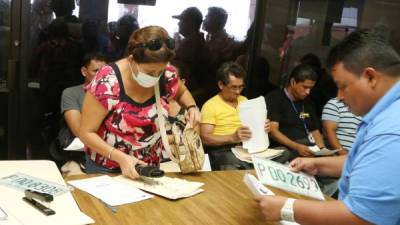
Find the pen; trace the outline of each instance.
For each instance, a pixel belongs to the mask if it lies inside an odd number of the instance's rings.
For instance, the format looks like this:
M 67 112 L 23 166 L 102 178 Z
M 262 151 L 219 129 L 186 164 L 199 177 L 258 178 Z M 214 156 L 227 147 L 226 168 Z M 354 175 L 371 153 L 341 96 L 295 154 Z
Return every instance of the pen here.
M 31 205 L 35 208 L 37 209 L 47 216 L 54 215 L 56 212 L 53 210 L 47 207 L 42 204 L 31 198 L 25 197 L 23 197 L 23 200 Z
M 0 207 L 0 221 L 5 220 L 7 220 L 8 216 L 6 212 Z

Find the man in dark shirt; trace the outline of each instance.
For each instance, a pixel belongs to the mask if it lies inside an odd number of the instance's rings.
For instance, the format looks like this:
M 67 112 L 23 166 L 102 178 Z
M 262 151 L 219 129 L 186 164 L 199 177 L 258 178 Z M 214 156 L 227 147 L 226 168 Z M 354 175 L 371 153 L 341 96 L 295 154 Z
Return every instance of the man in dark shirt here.
M 294 68 L 290 75 L 288 83 L 284 89 L 280 89 L 270 92 L 266 97 L 267 107 L 271 130 L 270 134 L 272 146 L 284 146 L 290 149 L 292 157 L 299 156 L 312 156 L 309 146 L 316 145 L 321 148 L 325 146 L 322 137 L 319 131 L 319 119 L 316 113 L 314 104 L 308 97 L 310 90 L 314 87 L 317 77 L 317 76 L 310 65 L 301 64 Z

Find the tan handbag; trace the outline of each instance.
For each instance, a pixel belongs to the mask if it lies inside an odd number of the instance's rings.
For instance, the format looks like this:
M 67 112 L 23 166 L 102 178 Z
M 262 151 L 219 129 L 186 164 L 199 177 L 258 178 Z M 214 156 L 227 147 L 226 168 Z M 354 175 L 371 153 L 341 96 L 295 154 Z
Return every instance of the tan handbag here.
M 160 100 L 160 95 L 159 86 L 158 83 L 155 87 L 156 105 L 158 117 L 158 124 L 160 129 L 162 141 L 164 147 L 168 155 L 172 161 L 178 164 L 182 173 L 193 173 L 201 170 L 204 163 L 204 151 L 200 137 L 198 133 L 194 129 L 189 126 L 188 122 L 183 130 L 179 126 L 174 123 L 171 128 L 174 139 L 173 144 L 169 144 L 166 132 L 166 124 L 165 119 L 162 113 L 162 108 Z

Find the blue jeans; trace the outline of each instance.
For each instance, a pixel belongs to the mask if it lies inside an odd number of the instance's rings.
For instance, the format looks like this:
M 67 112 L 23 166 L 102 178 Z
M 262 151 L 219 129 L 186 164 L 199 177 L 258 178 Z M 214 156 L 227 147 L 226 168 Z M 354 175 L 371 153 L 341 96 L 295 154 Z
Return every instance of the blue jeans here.
M 85 154 L 86 164 L 86 173 L 90 174 L 93 173 L 102 173 L 100 174 L 109 173 L 119 173 L 122 171 L 118 168 L 119 169 L 109 169 L 102 166 L 98 164 L 92 160 L 90 158 L 88 154 Z

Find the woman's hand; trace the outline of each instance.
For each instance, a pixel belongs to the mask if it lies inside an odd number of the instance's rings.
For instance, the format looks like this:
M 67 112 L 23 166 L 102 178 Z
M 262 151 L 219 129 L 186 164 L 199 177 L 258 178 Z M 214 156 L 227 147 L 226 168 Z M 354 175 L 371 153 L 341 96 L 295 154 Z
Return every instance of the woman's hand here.
M 136 179 L 140 177 L 135 168 L 136 164 L 148 165 L 146 163 L 132 156 L 126 154 L 126 155 L 119 163 L 121 169 L 122 175 L 132 179 Z
M 201 114 L 198 107 L 197 106 L 195 107 L 190 107 L 188 110 L 187 120 L 188 120 L 192 128 L 196 127 L 200 122 L 201 118 Z

